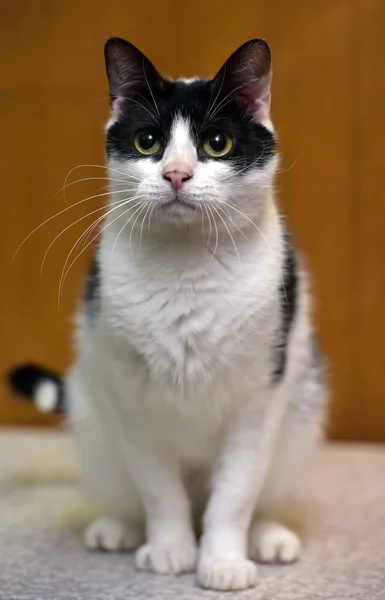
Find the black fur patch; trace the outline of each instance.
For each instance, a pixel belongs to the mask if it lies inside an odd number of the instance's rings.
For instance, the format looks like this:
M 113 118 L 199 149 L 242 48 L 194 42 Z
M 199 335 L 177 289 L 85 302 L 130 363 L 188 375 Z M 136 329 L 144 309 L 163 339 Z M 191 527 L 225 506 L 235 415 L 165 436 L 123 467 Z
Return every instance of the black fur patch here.
M 161 151 L 146 160 L 160 160 L 169 140 L 172 122 L 177 114 L 189 120 L 192 136 L 196 145 L 199 160 L 204 161 L 209 160 L 202 148 L 202 140 L 209 132 L 222 131 L 233 137 L 233 146 L 231 152 L 224 157 L 216 159 L 231 162 L 235 170 L 245 173 L 252 167 L 263 167 L 275 153 L 276 144 L 273 134 L 260 124 L 253 122 L 252 117 L 238 100 L 232 97 L 226 98 L 224 92 L 216 97 L 217 93 L 212 88 L 210 81 L 199 80 L 189 83 L 160 79 L 159 83 L 151 87 L 151 92 L 147 85 L 136 91 L 132 98 L 126 100 L 122 107 L 122 117 L 109 128 L 107 135 L 107 156 L 115 155 L 124 159 L 147 159 L 134 148 L 134 136 L 140 129 L 148 129 L 161 138 L 162 142 Z
M 286 230 L 284 239 L 286 252 L 283 273 L 283 280 L 280 286 L 279 292 L 280 296 L 282 321 L 280 330 L 278 334 L 278 342 L 275 347 L 275 354 L 276 366 L 273 373 L 273 381 L 276 383 L 280 381 L 284 375 L 287 359 L 287 347 L 291 326 L 295 315 L 297 303 L 297 294 L 298 282 L 296 258 L 290 234 Z
M 89 316 L 91 321 L 93 321 L 97 315 L 99 311 L 100 303 L 100 269 L 98 260 L 96 255 L 94 255 L 92 261 L 89 271 L 85 289 L 84 300 L 85 309 L 87 316 Z

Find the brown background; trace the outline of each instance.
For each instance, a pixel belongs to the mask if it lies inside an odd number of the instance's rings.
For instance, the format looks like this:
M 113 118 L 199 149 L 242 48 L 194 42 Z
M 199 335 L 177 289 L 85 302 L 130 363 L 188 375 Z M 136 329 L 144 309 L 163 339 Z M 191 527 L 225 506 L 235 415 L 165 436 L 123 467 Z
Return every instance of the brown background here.
M 42 221 L 66 207 L 62 193 L 53 198 L 70 169 L 78 165 L 103 165 L 103 125 L 109 111 L 102 53 L 105 40 L 111 35 L 124 36 L 144 50 L 162 71 L 172 76 L 213 73 L 236 47 L 250 37 L 265 37 L 272 47 L 274 64 L 273 115 L 278 130 L 283 158 L 278 182 L 280 203 L 311 269 L 321 343 L 330 360 L 331 402 L 329 433 L 335 437 L 385 441 L 385 282 L 382 268 L 385 260 L 385 212 L 383 196 L 385 105 L 385 3 L 381 0 L 308 0 L 193 2 L 125 2 L 93 0 L 21 0 L 0 3 L 1 50 L 0 113 L 2 147 L 1 172 L 2 190 L 0 228 L 1 282 L 0 309 L 0 374 L 22 361 L 33 360 L 63 372 L 71 361 L 71 321 L 88 257 L 86 251 L 75 264 L 65 284 L 63 304 L 58 308 L 57 295 L 61 272 L 69 250 L 91 220 L 86 219 L 63 234 L 51 248 L 42 278 L 38 275 L 44 254 L 54 237 L 78 218 L 99 207 L 104 198 L 93 198 L 45 225 L 28 240 L 10 266 L 13 253 L 21 241 Z M 0 424 L 52 423 L 10 396 L 2 383 L 0 390 Z M 105 179 L 81 182 L 67 189 L 70 204 L 105 190 Z M 78 167 L 68 180 L 106 176 L 101 167 Z

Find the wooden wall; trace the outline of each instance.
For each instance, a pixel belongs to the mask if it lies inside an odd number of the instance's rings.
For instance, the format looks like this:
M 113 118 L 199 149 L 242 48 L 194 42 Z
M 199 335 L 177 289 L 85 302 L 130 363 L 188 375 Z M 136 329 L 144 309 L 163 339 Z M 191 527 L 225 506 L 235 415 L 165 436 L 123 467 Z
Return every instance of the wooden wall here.
M 331 403 L 329 430 L 331 437 L 385 441 L 385 393 L 384 362 L 385 316 L 384 304 L 385 212 L 382 190 L 385 88 L 384 57 L 385 4 L 380 0 L 278 0 L 268 3 L 254 0 L 211 2 L 200 0 L 183 4 L 168 0 L 158 3 L 91 0 L 20 0 L 0 5 L 1 38 L 0 119 L 2 135 L 0 245 L 1 268 L 0 323 L 2 342 L 0 349 L 0 374 L 24 360 L 35 360 L 63 373 L 71 359 L 72 318 L 88 257 L 82 254 L 67 277 L 62 305 L 58 308 L 57 291 L 66 256 L 89 221 L 85 219 L 63 234 L 51 248 L 41 279 L 39 272 L 44 253 L 56 235 L 79 218 L 102 205 L 103 197 L 87 201 L 49 222 L 30 237 L 10 266 L 11 257 L 21 241 L 46 218 L 66 208 L 62 193 L 52 197 L 61 187 L 69 170 L 79 165 L 103 165 L 103 125 L 109 111 L 102 53 L 105 40 L 112 35 L 124 36 L 144 50 L 163 73 L 175 76 L 212 73 L 239 44 L 252 37 L 265 37 L 272 47 L 274 67 L 273 112 L 283 155 L 278 183 L 279 199 L 312 272 L 317 322 L 323 347 L 330 359 Z M 4 384 L 0 389 L 0 424 L 50 424 L 10 396 Z M 70 204 L 106 190 L 104 179 L 86 180 L 67 189 Z M 105 176 L 102 167 L 77 167 L 68 180 Z

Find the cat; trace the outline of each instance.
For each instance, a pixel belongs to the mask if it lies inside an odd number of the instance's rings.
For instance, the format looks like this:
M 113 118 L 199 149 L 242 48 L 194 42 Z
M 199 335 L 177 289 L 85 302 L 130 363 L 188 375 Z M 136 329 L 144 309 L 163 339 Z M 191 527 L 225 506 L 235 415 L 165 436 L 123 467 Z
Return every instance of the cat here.
M 140 50 L 123 39 L 111 38 L 104 47 L 112 112 L 107 127 L 107 163 L 112 198 L 88 281 L 78 324 L 77 340 L 78 356 L 65 382 L 31 365 L 14 371 L 11 384 L 45 409 L 67 410 L 79 453 L 85 486 L 107 515 L 91 524 L 84 535 L 88 549 L 134 550 L 137 568 L 162 574 L 178 574 L 196 570 L 199 585 L 212 590 L 240 590 L 255 586 L 259 578 L 256 561 L 288 563 L 298 559 L 302 545 L 299 536 L 280 522 L 278 517 L 303 488 L 303 478 L 320 437 L 326 396 L 322 358 L 318 351 L 311 323 L 307 275 L 274 200 L 274 177 L 277 169 L 276 138 L 270 115 L 271 55 L 268 44 L 259 38 L 248 41 L 235 51 L 212 79 L 173 80 L 162 77 Z

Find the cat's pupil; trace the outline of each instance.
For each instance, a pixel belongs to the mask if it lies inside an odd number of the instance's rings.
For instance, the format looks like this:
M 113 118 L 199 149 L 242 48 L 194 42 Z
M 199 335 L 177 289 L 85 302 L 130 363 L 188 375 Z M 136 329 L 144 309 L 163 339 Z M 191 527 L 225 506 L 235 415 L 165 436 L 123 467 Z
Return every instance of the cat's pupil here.
M 209 142 L 211 147 L 213 151 L 218 152 L 220 152 L 224 150 L 226 146 L 226 136 L 222 133 L 218 133 L 209 138 Z
M 148 132 L 141 132 L 139 136 L 139 140 L 138 140 L 140 145 L 143 150 L 149 150 L 153 147 L 156 142 L 156 138 L 155 137 L 152 133 Z

